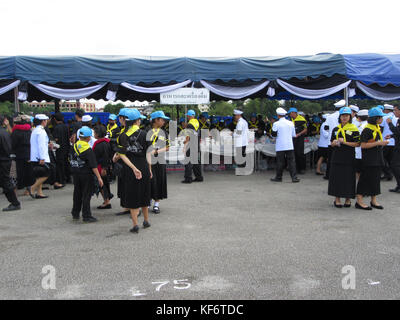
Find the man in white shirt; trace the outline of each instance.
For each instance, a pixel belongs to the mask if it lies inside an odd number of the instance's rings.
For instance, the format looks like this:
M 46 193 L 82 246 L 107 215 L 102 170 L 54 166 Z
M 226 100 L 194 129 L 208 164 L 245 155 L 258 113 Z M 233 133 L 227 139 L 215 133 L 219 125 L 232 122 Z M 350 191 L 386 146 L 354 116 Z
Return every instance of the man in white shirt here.
M 391 164 L 393 156 L 393 151 L 395 144 L 394 138 L 389 138 L 389 144 L 383 147 L 383 154 L 385 162 L 382 169 L 383 175 L 382 179 L 389 181 L 393 180 L 393 176 L 391 168 Z M 383 119 L 381 126 L 383 129 L 382 133 L 383 137 L 390 136 L 393 134 L 389 127 L 387 120 L 389 118 L 393 120 L 395 117 L 393 110 L 394 109 L 393 105 L 385 104 L 384 106 L 384 110 L 383 112 L 387 115 Z
M 360 110 L 357 114 L 357 119 L 355 122 L 353 118 L 353 124 L 355 124 L 359 131 L 360 135 L 360 137 L 363 130 L 368 123 L 368 110 L 366 109 L 362 109 L 364 110 Z M 362 151 L 361 147 L 356 147 L 355 150 L 356 156 L 355 154 L 356 162 L 356 169 L 357 179 L 359 178 L 362 168 Z
M 288 121 L 285 117 L 286 113 L 286 110 L 282 108 L 278 108 L 276 111 L 279 120 L 274 123 L 272 129 L 272 136 L 276 136 L 276 157 L 277 163 L 276 174 L 275 178 L 272 178 L 271 181 L 276 182 L 282 182 L 282 177 L 283 171 L 285 164 L 285 159 L 287 160 L 289 172 L 294 183 L 301 181 L 296 177 L 296 167 L 294 149 L 293 143 L 293 139 L 296 135 L 295 127 L 292 121 Z
M 234 110 L 234 118 L 237 123 L 236 127 L 233 134 L 234 140 L 234 144 L 236 151 L 235 161 L 240 169 L 246 167 L 246 148 L 248 144 L 248 124 L 246 120 L 244 120 L 242 116 L 243 112 L 239 110 Z
M 336 111 L 328 116 L 326 121 L 325 128 L 328 132 L 329 140 L 331 139 L 331 136 L 334 129 L 339 123 L 339 110 L 346 105 L 346 101 L 344 100 L 340 100 L 334 104 L 335 108 Z M 328 180 L 329 178 L 330 165 L 330 161 L 332 153 L 332 148 L 329 144 L 328 150 L 328 154 L 327 169 L 325 174 L 324 179 Z
M 46 115 L 42 114 L 37 114 L 35 117 L 34 122 L 36 126 L 31 135 L 30 142 L 30 160 L 33 166 L 33 170 L 36 178 L 35 184 L 31 186 L 31 197 L 35 194 L 34 198 L 39 199 L 47 198 L 42 191 L 42 186 L 44 182 L 49 178 L 50 172 L 48 165 L 50 163 L 49 150 L 49 139 L 47 134 L 45 128 L 49 119 Z

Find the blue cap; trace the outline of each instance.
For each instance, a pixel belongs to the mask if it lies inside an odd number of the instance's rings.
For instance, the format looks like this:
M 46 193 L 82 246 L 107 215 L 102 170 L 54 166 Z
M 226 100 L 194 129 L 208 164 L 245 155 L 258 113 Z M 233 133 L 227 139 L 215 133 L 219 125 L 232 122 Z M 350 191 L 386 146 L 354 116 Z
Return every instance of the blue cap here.
M 118 117 L 114 114 L 110 114 L 109 116 L 109 120 L 111 120 L 115 121 L 117 118 Z
M 126 112 L 128 120 L 133 121 L 139 119 L 146 119 L 146 117 L 141 115 L 139 111 L 136 109 L 128 109 Z
M 185 118 L 183 117 L 181 117 L 179 121 L 180 123 L 185 121 Z
M 214 124 L 218 123 L 218 118 L 214 117 L 212 120 L 213 125 Z
M 371 108 L 368 112 L 368 117 L 382 117 L 386 115 L 382 112 L 381 108 L 377 107 L 373 107 L 375 108 Z
M 201 115 L 202 116 L 208 119 L 209 117 L 209 116 L 208 112 L 205 112 L 201 113 Z
M 150 120 L 157 119 L 157 118 L 161 118 L 165 120 L 170 120 L 170 118 L 165 115 L 163 111 L 158 111 L 151 113 L 150 118 Z
M 195 111 L 193 110 L 188 110 L 186 116 L 195 116 Z
M 274 115 L 271 117 L 275 120 L 278 120 L 278 117 L 275 115 Z
M 91 137 L 92 135 L 92 129 L 91 129 L 88 127 L 87 126 L 83 126 L 83 127 L 79 129 L 79 137 Z
M 292 107 L 292 108 L 289 109 L 287 113 L 289 114 L 289 113 L 293 112 L 298 113 L 298 112 L 297 108 Z
M 382 111 L 385 110 L 385 107 L 381 105 L 379 105 L 376 107 L 374 108 L 378 108 L 382 110 Z
M 352 114 L 352 110 L 348 107 L 342 107 L 339 112 L 339 115 L 347 114 L 351 115 Z
M 257 118 L 257 114 L 255 113 L 253 113 L 252 112 L 251 117 L 253 117 Z
M 128 108 L 121 108 L 118 115 L 119 116 L 127 117 L 127 112 Z

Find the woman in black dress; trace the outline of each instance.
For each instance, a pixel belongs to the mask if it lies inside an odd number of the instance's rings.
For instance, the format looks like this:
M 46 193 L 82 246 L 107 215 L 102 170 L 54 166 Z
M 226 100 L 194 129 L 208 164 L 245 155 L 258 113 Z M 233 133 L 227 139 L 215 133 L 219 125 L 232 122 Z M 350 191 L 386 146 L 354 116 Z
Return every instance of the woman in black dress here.
M 330 161 L 331 161 L 331 167 L 329 177 L 329 181 L 328 194 L 335 197 L 334 206 L 338 208 L 346 207 L 347 208 L 351 206 L 351 201 L 349 200 L 355 198 L 356 177 L 355 166 L 355 147 L 359 146 L 360 136 L 357 127 L 351 123 L 351 108 L 345 107 L 339 111 L 339 125 L 333 129 L 331 138 L 332 154 Z M 345 205 L 340 204 L 341 198 L 345 198 Z
M 151 148 L 149 149 L 151 156 L 152 171 L 153 175 L 151 181 L 151 197 L 155 202 L 152 211 L 156 214 L 160 214 L 159 204 L 160 200 L 167 198 L 167 182 L 166 167 L 165 152 L 168 151 L 170 145 L 165 132 L 162 128 L 170 118 L 166 116 L 163 111 L 157 111 L 150 114 L 151 126 L 152 127 L 147 134 L 147 139 L 151 144 Z
M 151 170 L 151 166 L 148 162 L 147 154 L 147 150 L 150 144 L 146 139 L 146 132 L 140 129 L 140 119 L 144 118 L 137 109 L 129 109 L 127 113 L 126 130 L 119 138 L 120 147 L 117 156 L 121 158 L 124 163 L 122 168 L 123 182 L 123 191 L 121 199 L 121 206 L 125 208 L 129 208 L 133 223 L 133 227 L 130 231 L 134 233 L 138 233 L 139 229 L 137 216 L 141 207 L 144 217 L 143 227 L 146 228 L 150 227 L 148 212 L 148 207 L 150 204 L 151 191 L 150 180 L 152 175 Z
M 366 210 L 372 210 L 372 208 L 383 209 L 383 207 L 377 201 L 376 196 L 380 194 L 380 179 L 382 168 L 384 164 L 383 151 L 383 147 L 387 145 L 389 141 L 384 139 L 379 126 L 382 122 L 384 114 L 380 108 L 376 107 L 369 110 L 368 115 L 368 123 L 363 130 L 361 136 L 362 160 L 362 165 L 360 177 L 357 186 L 357 197 L 356 208 Z M 364 205 L 363 198 L 370 195 L 371 199 L 370 206 Z

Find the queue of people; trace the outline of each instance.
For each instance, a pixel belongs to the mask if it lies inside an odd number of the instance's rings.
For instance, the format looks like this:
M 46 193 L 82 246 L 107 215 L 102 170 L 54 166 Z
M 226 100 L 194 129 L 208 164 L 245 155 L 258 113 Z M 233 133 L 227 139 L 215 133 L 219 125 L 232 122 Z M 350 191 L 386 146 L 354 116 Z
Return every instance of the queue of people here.
M 3 211 L 19 210 L 22 206 L 14 189 L 21 189 L 34 199 L 45 199 L 49 197 L 43 193 L 45 183 L 52 185 L 56 190 L 73 181 L 74 189 L 71 213 L 74 220 L 79 220 L 82 212 L 83 222 L 97 222 L 91 211 L 91 199 L 94 194 L 101 195 L 104 201 L 96 209 L 112 209 L 111 201 L 114 197 L 109 184 L 117 178 L 117 194 L 122 210 L 117 215 L 130 214 L 133 226 L 130 232 L 139 233 L 138 217 L 143 214 L 143 228 L 150 228 L 149 210 L 158 215 L 161 211 L 160 202 L 168 197 L 165 153 L 169 150 L 168 127 L 170 118 L 162 111 L 154 111 L 148 120 L 136 109 L 122 108 L 118 115 L 110 114 L 107 125 L 92 124 L 92 117 L 81 110 L 76 111 L 74 122 L 67 125 L 61 113 L 52 114 L 52 120 L 47 114 L 38 114 L 34 117 L 20 115 L 15 118 L 13 127 L 6 118 L 0 116 L 0 184 L 10 204 Z M 314 116 L 311 127 L 307 118 L 295 108 L 286 109 L 278 108 L 270 121 L 254 114 L 246 121 L 241 110 L 235 110 L 231 126 L 235 140 L 236 154 L 246 159 L 247 131 L 252 130 L 261 135 L 266 134 L 276 139 L 276 176 L 270 180 L 281 183 L 284 169 L 288 168 L 293 183 L 299 182 L 297 175 L 305 171 L 304 137 L 310 133 L 320 135 L 316 175 L 322 175 L 329 180 L 328 195 L 335 197 L 334 204 L 336 208 L 351 207 L 351 199 L 356 199 L 355 208 L 366 210 L 383 209 L 376 197 L 381 193 L 380 180 L 395 176 L 397 186 L 389 191 L 400 193 L 400 111 L 398 106 L 385 105 L 362 111 L 356 106 L 345 107 L 342 100 L 334 105 L 337 110 L 329 115 Z M 184 150 L 187 160 L 183 183 L 204 182 L 202 167 L 198 160 L 200 130 L 218 128 L 227 129 L 225 125 L 209 120 L 207 114 L 201 114 L 197 120 L 195 110 L 189 110 L 186 115 L 187 121 L 182 121 L 178 127 L 185 137 Z M 16 184 L 10 178 L 11 154 L 15 157 L 17 176 Z M 324 161 L 328 162 L 325 176 L 321 168 Z M 365 204 L 365 197 L 371 197 L 369 204 Z

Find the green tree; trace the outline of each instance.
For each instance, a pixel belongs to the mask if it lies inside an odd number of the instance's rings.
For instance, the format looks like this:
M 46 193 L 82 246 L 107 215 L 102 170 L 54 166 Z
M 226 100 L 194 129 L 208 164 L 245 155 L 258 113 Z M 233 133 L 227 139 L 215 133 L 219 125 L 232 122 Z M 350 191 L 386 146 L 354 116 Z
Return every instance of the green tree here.
M 110 103 L 104 106 L 104 112 L 108 112 L 114 114 L 118 114 L 121 108 L 127 107 L 122 103 L 120 103 L 114 104 Z

